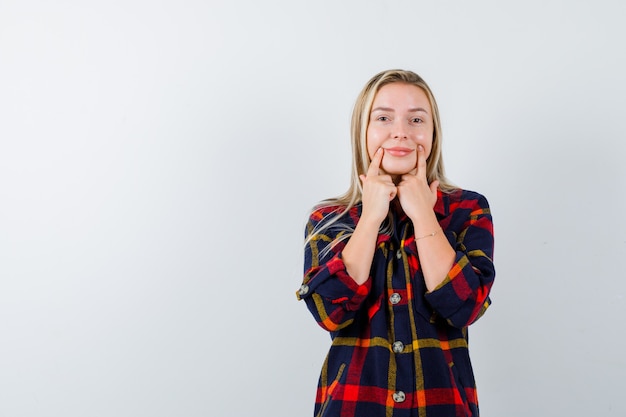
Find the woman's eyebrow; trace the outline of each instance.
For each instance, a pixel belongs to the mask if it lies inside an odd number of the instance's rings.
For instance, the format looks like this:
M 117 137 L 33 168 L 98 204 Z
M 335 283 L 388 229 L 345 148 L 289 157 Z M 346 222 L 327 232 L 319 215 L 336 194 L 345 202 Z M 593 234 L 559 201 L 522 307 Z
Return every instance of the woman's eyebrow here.
M 387 107 L 376 107 L 371 110 L 371 112 L 381 111 L 388 112 L 393 112 L 396 110 L 395 109 Z M 415 108 L 411 108 L 407 111 L 412 112 L 423 112 L 427 114 L 429 113 L 426 109 L 419 107 Z
M 386 107 L 377 107 L 370 110 L 373 112 L 380 111 L 391 112 L 396 111 L 392 108 Z

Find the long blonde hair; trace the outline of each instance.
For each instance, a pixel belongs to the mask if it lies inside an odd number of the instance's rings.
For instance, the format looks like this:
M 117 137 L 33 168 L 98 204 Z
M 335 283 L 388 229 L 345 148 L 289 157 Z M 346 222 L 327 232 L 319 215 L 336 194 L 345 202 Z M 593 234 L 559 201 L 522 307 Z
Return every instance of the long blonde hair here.
M 449 192 L 457 188 L 446 179 L 442 155 L 442 136 L 441 125 L 438 107 L 431 89 L 419 75 L 411 71 L 395 69 L 383 71 L 377 74 L 368 81 L 358 96 L 353 110 L 351 124 L 352 164 L 350 188 L 342 195 L 319 202 L 316 208 L 336 206 L 341 208 L 333 213 L 334 218 L 327 222 L 320 222 L 321 226 L 307 232 L 306 244 L 318 234 L 337 221 L 346 213 L 361 201 L 362 195 L 362 186 L 359 176 L 366 173 L 369 167 L 370 159 L 367 150 L 367 130 L 369 122 L 371 109 L 376 95 L 383 86 L 393 83 L 402 83 L 419 87 L 426 95 L 431 105 L 434 127 L 432 146 L 431 152 L 427 160 L 427 177 L 429 184 L 438 179 L 440 191 Z M 353 228 L 346 225 L 345 233 L 340 233 L 339 242 L 350 237 Z M 384 231 L 383 225 L 380 231 Z

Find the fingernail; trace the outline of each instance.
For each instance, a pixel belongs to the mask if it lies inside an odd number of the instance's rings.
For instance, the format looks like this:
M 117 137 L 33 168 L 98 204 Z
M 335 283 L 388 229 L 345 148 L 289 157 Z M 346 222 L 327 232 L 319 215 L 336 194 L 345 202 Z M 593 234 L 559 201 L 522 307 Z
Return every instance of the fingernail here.
M 424 149 L 422 145 L 419 145 L 418 148 L 418 150 L 423 151 Z

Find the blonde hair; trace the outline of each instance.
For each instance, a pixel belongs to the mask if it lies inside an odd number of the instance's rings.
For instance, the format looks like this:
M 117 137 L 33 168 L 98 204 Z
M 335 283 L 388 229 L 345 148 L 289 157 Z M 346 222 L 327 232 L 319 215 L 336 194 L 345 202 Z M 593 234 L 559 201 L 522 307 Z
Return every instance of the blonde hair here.
M 322 227 L 307 231 L 306 244 L 318 234 L 337 221 L 342 215 L 346 213 L 361 201 L 362 195 L 362 186 L 359 176 L 366 173 L 369 167 L 370 159 L 367 150 L 367 131 L 373 102 L 377 93 L 383 86 L 394 83 L 402 83 L 416 86 L 424 91 L 431 105 L 434 128 L 431 152 L 427 160 L 427 174 L 428 183 L 439 180 L 439 189 L 443 192 L 450 192 L 457 188 L 446 179 L 442 155 L 442 132 L 438 107 L 431 89 L 419 75 L 411 71 L 395 69 L 383 71 L 377 74 L 368 81 L 358 96 L 353 110 L 351 124 L 352 164 L 350 187 L 343 195 L 320 202 L 315 208 L 338 206 L 339 210 L 332 213 L 333 218 L 328 222 L 322 222 Z M 346 233 L 341 233 L 340 241 L 347 239 L 353 230 L 346 225 Z M 382 225 L 380 231 L 384 231 Z

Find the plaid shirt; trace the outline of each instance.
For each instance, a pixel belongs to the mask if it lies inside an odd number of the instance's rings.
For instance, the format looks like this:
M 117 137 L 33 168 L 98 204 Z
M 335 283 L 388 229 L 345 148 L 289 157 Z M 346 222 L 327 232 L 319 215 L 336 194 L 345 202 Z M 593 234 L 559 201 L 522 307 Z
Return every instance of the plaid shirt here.
M 494 278 L 492 220 L 487 200 L 480 194 L 463 189 L 449 193 L 439 193 L 434 210 L 445 235 L 456 252 L 455 262 L 443 282 L 432 292 L 427 291 L 421 270 L 411 221 L 404 213 L 391 211 L 392 234 L 379 234 L 369 279 L 359 286 L 347 273 L 341 254 L 346 241 L 339 243 L 326 254 L 322 251 L 349 227 L 355 227 L 362 207 L 358 204 L 337 223 L 316 236 L 305 248 L 304 281 L 296 296 L 304 300 L 319 325 L 331 333 L 332 344 L 320 374 L 315 407 L 315 416 L 368 417 L 390 417 L 479 416 L 475 382 L 468 352 L 467 327 L 482 315 L 490 303 L 489 294 Z M 318 208 L 311 214 L 307 227 L 307 234 L 327 220 L 339 207 Z

